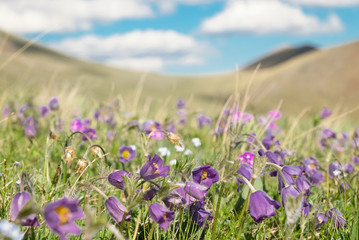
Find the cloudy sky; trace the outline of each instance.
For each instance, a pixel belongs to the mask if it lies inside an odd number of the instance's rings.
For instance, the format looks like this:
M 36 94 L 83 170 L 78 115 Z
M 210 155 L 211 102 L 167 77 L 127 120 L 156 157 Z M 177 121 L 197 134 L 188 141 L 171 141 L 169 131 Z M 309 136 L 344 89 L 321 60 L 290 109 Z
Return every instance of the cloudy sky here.
M 236 65 L 242 66 L 262 55 L 284 46 L 293 45 L 310 44 L 320 47 L 327 47 L 359 39 L 359 0 L 60 0 L 0 0 L 0 29 L 31 39 L 42 33 L 47 33 L 39 42 L 72 56 L 120 67 L 174 74 L 189 74 L 218 73 L 234 70 Z

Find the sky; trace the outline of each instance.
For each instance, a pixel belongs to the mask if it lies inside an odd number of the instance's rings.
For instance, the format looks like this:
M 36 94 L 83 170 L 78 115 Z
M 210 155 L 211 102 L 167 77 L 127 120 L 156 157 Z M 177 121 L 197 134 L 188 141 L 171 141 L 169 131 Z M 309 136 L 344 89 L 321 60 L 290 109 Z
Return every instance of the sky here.
M 0 0 L 0 29 L 32 40 L 43 33 L 40 43 L 71 56 L 122 68 L 171 74 L 193 75 L 222 73 L 232 71 L 238 66 L 242 67 L 262 56 L 282 47 L 308 44 L 318 47 L 324 48 L 359 40 L 359 0 L 57 0 Z

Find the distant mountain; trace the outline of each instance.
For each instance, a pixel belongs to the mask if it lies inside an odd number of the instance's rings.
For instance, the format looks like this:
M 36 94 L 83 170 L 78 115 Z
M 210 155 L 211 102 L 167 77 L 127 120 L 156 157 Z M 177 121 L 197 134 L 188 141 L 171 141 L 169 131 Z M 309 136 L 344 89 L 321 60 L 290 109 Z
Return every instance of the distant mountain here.
M 78 60 L 49 49 L 38 44 L 32 45 L 23 52 L 16 52 L 27 44 L 26 40 L 0 32 L 0 108 L 6 99 L 23 98 L 29 94 L 44 101 L 53 95 L 59 96 L 63 102 L 67 100 L 67 107 L 62 109 L 70 113 L 77 105 L 73 103 L 93 104 L 97 106 L 99 101 L 109 101 L 116 98 L 123 99 L 122 104 L 130 108 L 134 106 L 140 106 L 147 109 L 151 106 L 159 106 L 166 110 L 166 105 L 173 105 L 176 98 L 192 99 L 189 104 L 192 109 L 201 109 L 210 114 L 221 110 L 223 105 L 230 95 L 234 93 L 236 85 L 242 97 L 247 84 L 253 73 L 252 69 L 259 61 L 263 62 L 261 68 L 255 76 L 250 92 L 251 96 L 249 106 L 250 111 L 264 113 L 270 109 L 277 107 L 278 103 L 283 99 L 282 111 L 295 116 L 306 107 L 317 113 L 325 106 L 332 109 L 337 108 L 339 113 L 359 105 L 359 41 L 324 49 L 316 49 L 310 46 L 280 49 L 253 63 L 238 73 L 233 72 L 226 74 L 199 76 L 186 76 L 157 74 L 113 68 L 95 63 Z M 138 95 L 145 104 L 136 104 Z M 141 88 L 141 80 L 145 79 Z M 359 111 L 354 114 L 359 117 Z
M 284 62 L 288 60 L 296 57 L 303 54 L 316 50 L 316 47 L 307 45 L 303 45 L 305 46 L 296 47 L 290 48 L 292 47 L 287 47 L 280 49 L 261 58 L 250 64 L 243 69 L 246 70 L 253 70 L 258 66 L 256 65 L 261 64 L 261 68 L 267 68 L 275 66 Z

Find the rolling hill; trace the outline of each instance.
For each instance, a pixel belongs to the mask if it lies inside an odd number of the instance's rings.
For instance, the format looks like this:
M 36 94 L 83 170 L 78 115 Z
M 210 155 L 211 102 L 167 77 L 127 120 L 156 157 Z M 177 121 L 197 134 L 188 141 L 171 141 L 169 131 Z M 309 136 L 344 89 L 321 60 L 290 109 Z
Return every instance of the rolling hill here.
M 200 109 L 209 113 L 220 109 L 228 97 L 233 93 L 238 78 L 239 92 L 243 93 L 246 86 L 253 73 L 252 69 L 256 62 L 237 73 L 222 74 L 206 76 L 177 76 L 137 72 L 124 69 L 117 69 L 90 62 L 81 61 L 61 54 L 36 44 L 32 45 L 19 55 L 14 54 L 28 42 L 20 38 L 0 32 L 0 89 L 2 96 L 0 106 L 7 98 L 11 99 L 24 97 L 29 94 L 43 101 L 52 95 L 58 95 L 63 101 L 68 113 L 76 108 L 76 104 L 97 104 L 98 100 L 103 101 L 110 101 L 119 95 L 123 96 L 122 104 L 131 107 L 138 97 L 139 83 L 144 79 L 141 96 L 141 105 L 163 106 L 174 102 L 179 96 L 185 98 L 194 109 Z M 333 107 L 341 107 L 341 111 L 358 106 L 359 98 L 359 42 L 354 42 L 331 48 L 314 50 L 310 47 L 282 50 L 261 60 L 264 66 L 256 75 L 251 88 L 251 94 L 250 108 L 258 112 L 264 112 L 276 107 L 281 99 L 283 99 L 282 111 L 296 116 L 304 107 L 309 107 L 314 111 L 318 111 L 324 106 Z

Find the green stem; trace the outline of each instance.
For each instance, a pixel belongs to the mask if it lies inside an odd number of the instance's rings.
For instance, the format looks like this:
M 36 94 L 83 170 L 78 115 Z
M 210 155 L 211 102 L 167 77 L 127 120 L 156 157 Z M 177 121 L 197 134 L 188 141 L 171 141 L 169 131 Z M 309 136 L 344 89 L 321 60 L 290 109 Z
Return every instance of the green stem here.
M 243 226 L 246 218 L 247 210 L 249 203 L 249 198 L 250 194 L 248 194 L 246 200 L 245 199 L 245 204 L 241 212 L 241 214 L 239 220 L 244 219 L 241 222 L 237 236 L 236 240 L 239 240 L 241 235 Z
M 278 171 L 282 178 L 285 186 L 286 187 L 290 186 L 287 184 L 289 183 L 287 183 L 282 171 L 283 167 L 279 166 L 279 165 L 269 162 L 267 162 L 266 165 L 269 165 L 273 167 Z
M 215 240 L 216 233 L 216 229 L 218 220 L 219 213 L 221 201 L 224 189 L 225 184 L 226 183 L 222 182 L 218 198 L 217 203 L 215 215 L 214 219 L 214 223 L 212 231 L 212 240 Z
M 153 239 L 152 238 L 152 236 L 154 231 L 155 225 L 157 223 L 153 222 L 152 225 L 152 227 L 151 227 L 148 239 L 149 240 Z

